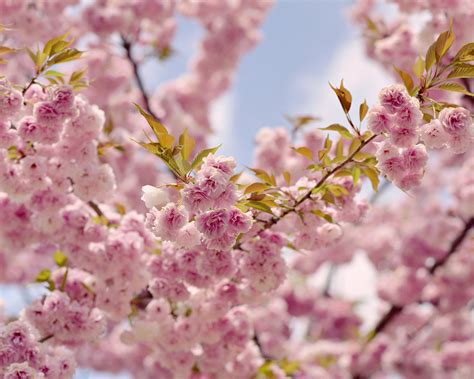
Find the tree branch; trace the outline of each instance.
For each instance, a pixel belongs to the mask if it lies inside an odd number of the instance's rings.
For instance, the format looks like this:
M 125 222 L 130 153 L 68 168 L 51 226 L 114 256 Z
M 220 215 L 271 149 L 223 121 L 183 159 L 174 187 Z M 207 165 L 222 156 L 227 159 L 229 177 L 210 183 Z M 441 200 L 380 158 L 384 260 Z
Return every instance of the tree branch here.
M 296 202 L 293 206 L 286 209 L 280 216 L 276 216 L 269 220 L 264 224 L 264 229 L 267 229 L 274 225 L 284 217 L 288 214 L 294 212 L 297 208 L 300 205 L 306 200 L 310 198 L 313 191 L 318 188 L 322 186 L 332 175 L 344 167 L 351 162 L 355 155 L 359 152 L 373 140 L 378 136 L 374 135 L 362 142 L 360 146 L 340 164 L 329 171 L 319 180 L 317 184 L 298 200 Z
M 156 115 L 152 110 L 150 104 L 150 100 L 145 88 L 139 72 L 139 68 L 138 64 L 133 57 L 132 52 L 132 44 L 126 37 L 121 35 L 122 46 L 125 50 L 126 56 L 130 64 L 131 64 L 135 80 L 141 93 L 144 104 L 146 111 L 150 114 L 156 119 L 161 122 L 160 118 L 156 116 Z
M 432 275 L 441 267 L 446 264 L 450 257 L 455 253 L 466 237 L 471 229 L 474 227 L 474 216 L 465 223 L 464 227 L 456 238 L 452 242 L 449 249 L 444 257 L 435 262 L 428 271 Z M 367 344 L 375 338 L 379 334 L 384 331 L 394 318 L 400 314 L 404 310 L 404 306 L 392 305 L 388 312 L 382 317 L 376 325 L 368 340 L 367 339 Z M 353 379 L 362 379 L 365 377 L 361 374 L 353 375 Z

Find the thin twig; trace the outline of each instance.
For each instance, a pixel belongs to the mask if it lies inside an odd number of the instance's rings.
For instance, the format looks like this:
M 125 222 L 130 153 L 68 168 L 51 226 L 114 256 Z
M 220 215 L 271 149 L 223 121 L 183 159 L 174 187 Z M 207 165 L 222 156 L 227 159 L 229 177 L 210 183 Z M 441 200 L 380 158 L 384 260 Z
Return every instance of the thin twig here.
M 455 253 L 466 237 L 468 233 L 474 226 L 474 217 L 466 222 L 464 227 L 457 237 L 453 240 L 447 253 L 439 260 L 429 269 L 429 273 L 433 275 L 437 270 L 445 264 L 451 256 Z M 393 319 L 397 316 L 404 310 L 404 306 L 392 305 L 388 312 L 382 317 L 376 325 L 373 331 L 370 335 L 370 337 L 367 341 L 366 346 L 371 341 L 379 334 L 385 330 L 387 326 L 391 323 Z M 366 377 L 361 374 L 357 374 L 353 376 L 353 379 L 362 379 Z
M 125 50 L 126 56 L 132 67 L 134 75 L 134 77 L 142 96 L 145 108 L 149 114 L 150 114 L 155 118 L 160 121 L 159 117 L 152 111 L 150 104 L 150 100 L 148 95 L 145 89 L 144 84 L 139 72 L 139 68 L 138 64 L 133 57 L 132 52 L 132 43 L 125 37 L 121 35 L 122 45 Z

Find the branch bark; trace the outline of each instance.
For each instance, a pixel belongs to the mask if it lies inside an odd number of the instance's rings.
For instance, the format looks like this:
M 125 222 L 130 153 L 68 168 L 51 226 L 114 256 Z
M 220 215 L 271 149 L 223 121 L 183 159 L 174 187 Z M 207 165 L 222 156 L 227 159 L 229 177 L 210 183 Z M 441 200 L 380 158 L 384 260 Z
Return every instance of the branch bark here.
M 444 266 L 451 256 L 455 253 L 467 236 L 469 232 L 474 226 L 474 217 L 466 222 L 462 230 L 452 242 L 449 249 L 445 255 L 431 266 L 428 271 L 432 276 L 440 267 Z M 376 325 L 371 335 L 367 342 L 368 345 L 375 337 L 379 334 L 385 330 L 388 325 L 392 322 L 394 318 L 400 314 L 404 310 L 404 306 L 392 305 L 388 312 L 382 317 Z M 353 379 L 363 379 L 366 377 L 361 374 L 353 375 Z
M 132 52 L 132 44 L 125 36 L 121 36 L 122 47 L 124 48 L 128 62 L 131 64 L 135 80 L 140 91 L 144 104 L 146 111 L 150 114 L 155 118 L 161 122 L 160 118 L 152 111 L 150 104 L 150 100 L 148 95 L 145 89 L 144 84 L 139 72 L 139 65 L 133 57 Z

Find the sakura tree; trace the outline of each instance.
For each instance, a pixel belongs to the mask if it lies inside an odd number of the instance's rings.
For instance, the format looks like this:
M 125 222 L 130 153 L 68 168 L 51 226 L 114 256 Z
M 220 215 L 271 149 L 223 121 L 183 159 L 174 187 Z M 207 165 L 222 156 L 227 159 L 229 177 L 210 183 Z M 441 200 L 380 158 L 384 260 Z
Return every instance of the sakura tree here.
M 469 378 L 474 368 L 472 311 L 474 292 L 474 154 L 473 94 L 470 89 L 474 75 L 473 8 L 470 1 L 395 1 L 399 10 L 396 20 L 385 20 L 371 0 L 359 1 L 350 11 L 351 18 L 362 27 L 368 54 L 393 74 L 393 85 L 372 90 L 380 95 L 376 105 L 354 99 L 343 81 L 328 88 L 338 99 L 347 123 L 323 125 L 314 116 L 292 116 L 293 129 L 264 128 L 256 133 L 255 164 L 241 173 L 234 158 L 218 155 L 219 147 L 208 147 L 207 138 L 212 132 L 209 117 L 211 103 L 229 88 L 240 58 L 259 40 L 259 28 L 272 4 L 270 0 L 179 0 L 13 1 L 0 0 L 1 44 L 0 127 L 0 283 L 23 287 L 35 281 L 44 290 L 14 317 L 0 314 L 0 373 L 3 378 L 72 378 L 78 366 L 114 373 L 126 371 L 138 379 L 387 378 Z M 196 18 L 206 31 L 187 73 L 149 92 L 140 66 L 147 60 L 166 62 L 173 50 L 177 16 Z M 377 295 L 380 303 L 374 323 L 367 322 L 360 306 L 331 287 L 339 266 L 353 261 L 356 254 L 363 254 L 377 271 Z M 411 22 L 423 12 L 426 25 Z M 324 288 L 314 283 L 327 272 Z

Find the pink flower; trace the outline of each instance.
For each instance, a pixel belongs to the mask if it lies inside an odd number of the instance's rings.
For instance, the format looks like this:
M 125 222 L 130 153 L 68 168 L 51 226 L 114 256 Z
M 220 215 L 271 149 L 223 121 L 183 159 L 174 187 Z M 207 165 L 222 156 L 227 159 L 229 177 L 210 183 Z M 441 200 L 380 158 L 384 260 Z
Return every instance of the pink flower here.
M 400 157 L 392 157 L 379 162 L 377 166 L 383 174 L 387 176 L 388 179 L 393 180 L 400 177 L 404 172 L 404 160 Z
M 252 223 L 252 218 L 249 214 L 241 212 L 238 208 L 232 208 L 229 212 L 229 217 L 228 230 L 237 233 L 244 233 L 250 230 Z
M 457 136 L 465 134 L 468 129 L 472 127 L 472 121 L 470 113 L 467 109 L 459 107 L 457 108 L 444 108 L 439 114 L 439 119 L 445 131 L 450 135 Z
M 438 119 L 434 119 L 429 123 L 422 126 L 420 132 L 420 137 L 427 147 L 432 148 L 440 148 L 446 143 L 448 136 L 446 132 L 445 132 L 441 123 Z
M 196 222 L 197 229 L 207 237 L 207 238 L 212 239 L 220 237 L 223 235 L 227 227 L 229 219 L 229 213 L 224 209 L 220 209 L 206 212 L 201 214 L 197 217 Z
M 367 117 L 368 127 L 371 131 L 377 134 L 387 132 L 390 130 L 392 123 L 392 115 L 389 114 L 386 108 L 380 105 L 375 105 L 377 106 L 372 107 L 368 113 Z
M 409 102 L 396 111 L 395 116 L 394 122 L 398 125 L 402 127 L 410 128 L 414 128 L 418 126 L 422 121 L 423 115 L 419 108 L 420 108 L 419 101 L 415 98 L 410 98 Z
M 379 98 L 381 105 L 385 107 L 389 112 L 394 113 L 405 107 L 409 104 L 410 97 L 404 86 L 397 84 L 386 87 L 381 90 L 379 94 Z
M 416 187 L 420 185 L 423 176 L 423 172 L 421 171 L 417 171 L 419 172 L 409 172 L 406 174 L 400 177 L 395 178 L 394 181 L 397 186 L 403 190 L 407 191 L 414 187 Z
M 390 141 L 395 145 L 401 147 L 408 147 L 413 145 L 418 141 L 418 136 L 415 128 L 397 125 L 395 125 L 390 132 Z
M 187 248 L 192 248 L 200 243 L 201 235 L 197 229 L 194 221 L 187 224 L 180 229 L 177 236 L 176 243 L 181 246 Z
M 228 181 L 228 177 L 221 171 L 215 168 L 211 167 L 205 167 L 200 170 L 198 174 L 197 181 L 199 187 L 205 190 L 210 196 L 214 198 L 220 195 L 224 192 L 227 187 Z
M 57 110 L 62 113 L 67 113 L 73 106 L 75 97 L 72 88 L 68 86 L 63 86 L 55 90 L 53 97 L 53 102 Z
M 195 212 L 202 211 L 209 209 L 212 203 L 208 190 L 199 185 L 188 185 L 184 188 L 183 193 L 183 203 L 187 210 L 191 212 Z
M 165 239 L 174 239 L 177 235 L 179 229 L 184 226 L 186 222 L 188 217 L 184 207 L 180 206 L 179 207 L 174 203 L 170 203 L 162 208 L 156 217 L 156 220 L 154 224 L 153 230 L 157 236 L 159 236 Z
M 404 167 L 408 170 L 413 171 L 418 171 L 425 166 L 428 159 L 428 154 L 427 154 L 425 146 L 421 144 L 414 145 L 416 146 L 405 149 L 402 154 L 402 158 L 404 163 Z
M 34 105 L 33 114 L 36 119 L 39 123 L 43 123 L 47 125 L 53 124 L 59 122 L 61 119 L 61 115 L 56 107 L 55 103 L 46 101 L 44 102 L 39 102 Z
M 30 367 L 26 361 L 22 363 L 14 363 L 7 367 L 3 379 L 35 379 L 39 377 L 39 373 L 31 367 Z
M 235 204 L 237 200 L 237 197 L 235 185 L 231 183 L 229 183 L 221 194 L 214 199 L 214 202 L 213 207 L 218 208 L 226 208 L 231 206 Z
M 203 164 L 201 170 L 205 170 L 208 167 L 216 169 L 228 177 L 229 179 L 232 174 L 234 169 L 235 169 L 236 165 L 234 158 L 230 157 L 220 156 L 216 156 L 211 154 L 203 159 Z
M 0 82 L 0 116 L 8 119 L 16 115 L 21 109 L 23 101 L 23 97 L 20 91 L 4 86 L 2 82 Z

